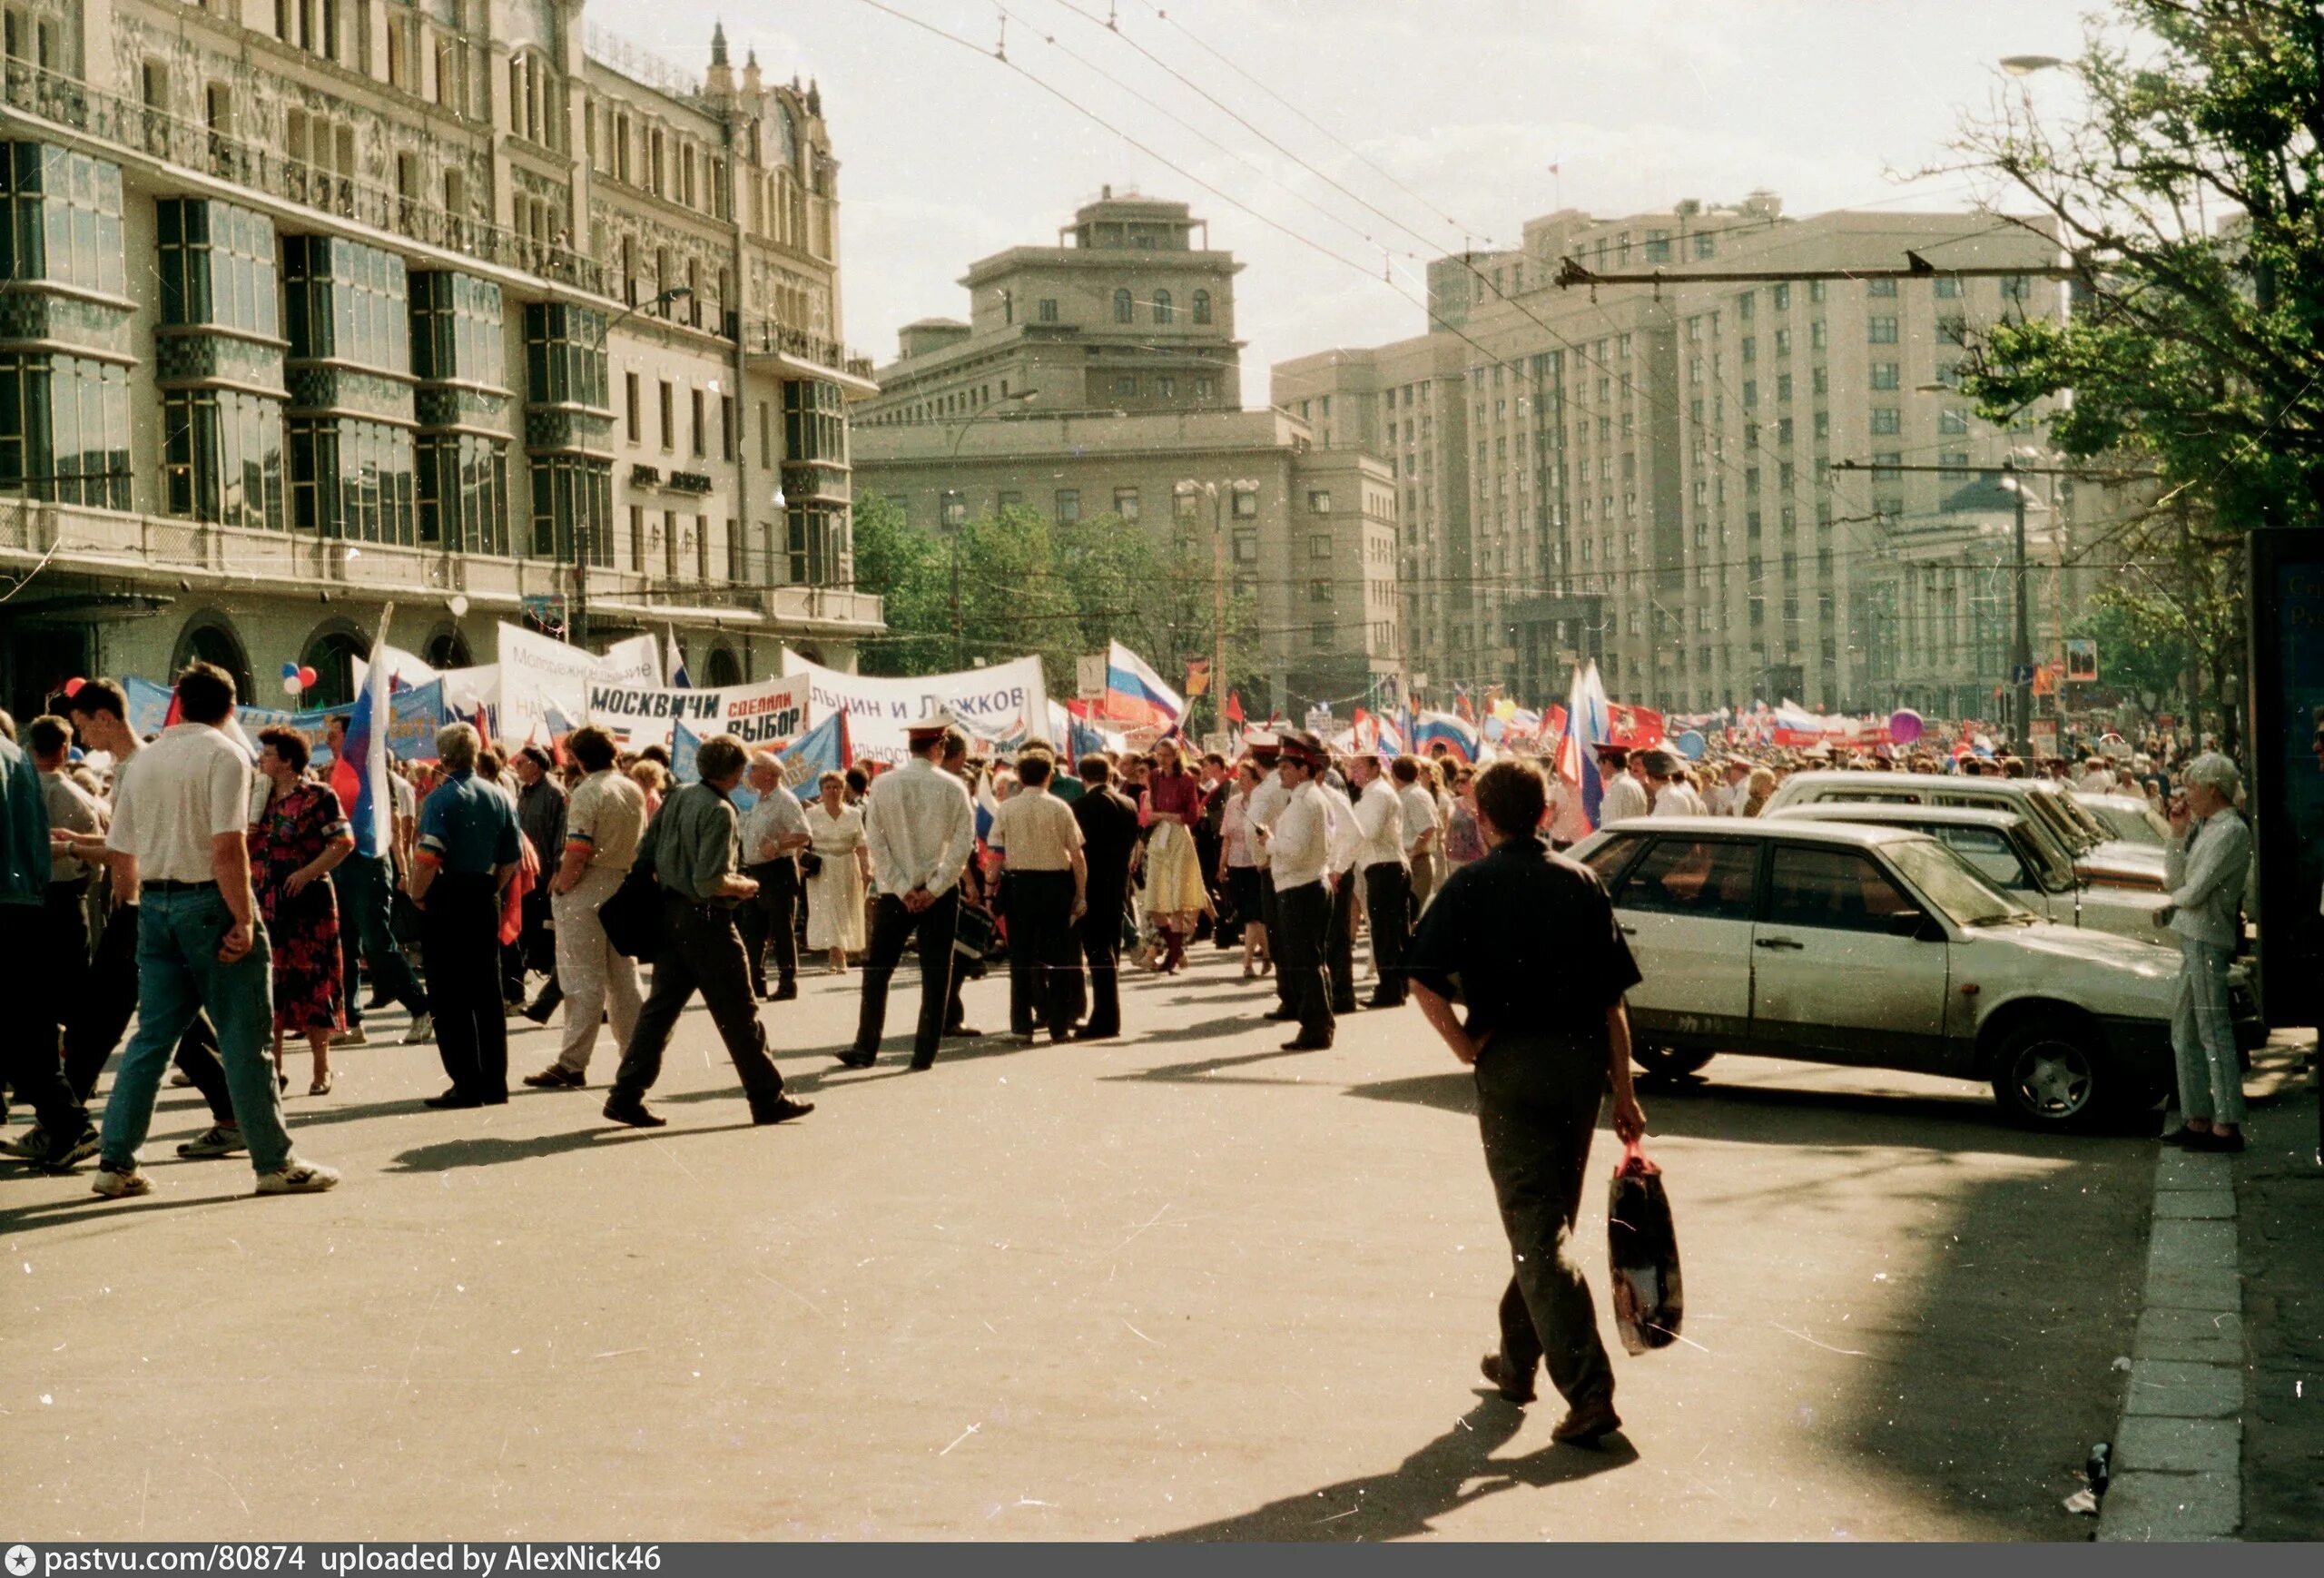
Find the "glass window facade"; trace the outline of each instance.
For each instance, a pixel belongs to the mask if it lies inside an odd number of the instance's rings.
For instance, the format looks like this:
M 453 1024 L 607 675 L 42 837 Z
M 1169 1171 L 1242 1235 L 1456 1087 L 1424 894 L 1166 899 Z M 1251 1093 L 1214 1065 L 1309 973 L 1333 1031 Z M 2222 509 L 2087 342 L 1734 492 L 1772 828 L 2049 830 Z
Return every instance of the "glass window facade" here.
M 32 498 L 123 510 L 131 508 L 129 370 L 117 364 L 69 355 L 0 353 L 0 491 L 25 493 Z
M 566 404 L 611 413 L 606 347 L 607 322 L 603 312 L 561 303 L 528 303 L 525 310 L 527 399 L 534 404 Z
M 417 541 L 417 478 L 413 434 L 399 426 L 343 418 L 296 416 L 287 421 L 292 528 L 330 537 L 410 547 Z
M 843 508 L 821 506 L 794 507 L 786 512 L 788 579 L 793 585 L 826 585 L 846 580 L 850 575 L 847 515 Z
M 164 199 L 156 203 L 162 323 L 172 326 L 222 328 L 272 340 L 281 338 L 279 283 L 272 224 L 264 216 L 224 203 L 187 199 Z
M 610 462 L 570 453 L 535 457 L 531 464 L 532 510 L 529 554 L 562 563 L 576 563 L 576 545 L 586 541 L 587 561 L 593 565 L 609 567 L 614 564 Z
M 474 433 L 420 433 L 415 443 L 419 539 L 421 545 L 459 552 L 505 557 L 509 553 L 508 519 L 507 440 Z
M 162 391 L 164 508 L 171 516 L 236 527 L 279 529 L 283 524 L 284 482 L 281 401 L 233 390 L 192 389 Z
M 382 251 L 328 236 L 290 236 L 283 239 L 283 271 L 290 358 L 294 360 L 333 360 L 399 373 L 410 370 L 410 290 L 404 261 Z
M 0 208 L 5 208 L 5 222 L 0 222 L 0 278 L 12 281 L 40 281 L 118 298 L 126 296 L 121 172 L 116 166 L 64 148 L 25 143 L 0 145 Z
M 430 271 L 409 275 L 411 372 L 422 380 L 467 382 L 503 390 L 507 378 L 502 292 L 497 285 L 457 272 Z
M 836 384 L 819 380 L 792 380 L 783 385 L 785 458 L 794 461 L 815 460 L 845 461 L 845 423 L 843 395 Z

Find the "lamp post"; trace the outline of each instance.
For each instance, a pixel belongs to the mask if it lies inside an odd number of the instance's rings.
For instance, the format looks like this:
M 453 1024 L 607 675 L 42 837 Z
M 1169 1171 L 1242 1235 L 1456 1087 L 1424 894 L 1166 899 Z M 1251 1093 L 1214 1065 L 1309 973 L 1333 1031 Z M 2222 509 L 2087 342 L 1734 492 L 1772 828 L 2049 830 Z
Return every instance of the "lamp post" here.
M 1209 691 L 1219 732 L 1224 732 L 1224 689 L 1226 680 L 1225 656 L 1225 621 L 1227 554 L 1225 524 L 1226 497 L 1217 482 L 1196 482 L 1187 478 L 1174 485 L 1174 498 L 1207 497 L 1213 505 L 1213 650 Z M 1256 492 L 1256 481 L 1238 479 L 1226 484 L 1230 493 Z
M 943 523 L 950 538 L 950 606 L 956 671 L 966 666 L 964 631 L 960 586 L 960 533 L 965 528 L 965 493 L 957 493 L 962 499 L 963 518 L 960 526 Z M 1004 409 L 1008 405 L 1027 405 L 1037 399 L 1040 391 L 1035 388 L 1004 394 L 996 401 L 981 407 L 959 424 L 950 449 L 950 465 L 956 465 L 965 434 L 977 421 Z M 947 488 L 940 497 L 940 514 L 958 490 Z

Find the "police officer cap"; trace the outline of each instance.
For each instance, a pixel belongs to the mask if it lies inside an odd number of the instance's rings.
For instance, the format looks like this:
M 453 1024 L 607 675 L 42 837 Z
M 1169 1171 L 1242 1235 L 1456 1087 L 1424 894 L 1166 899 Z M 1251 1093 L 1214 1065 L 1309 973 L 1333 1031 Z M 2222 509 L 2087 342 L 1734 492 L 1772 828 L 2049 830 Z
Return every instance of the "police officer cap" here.
M 1283 734 L 1281 748 L 1285 758 L 1320 772 L 1329 765 L 1328 752 L 1318 736 L 1307 730 L 1291 730 Z

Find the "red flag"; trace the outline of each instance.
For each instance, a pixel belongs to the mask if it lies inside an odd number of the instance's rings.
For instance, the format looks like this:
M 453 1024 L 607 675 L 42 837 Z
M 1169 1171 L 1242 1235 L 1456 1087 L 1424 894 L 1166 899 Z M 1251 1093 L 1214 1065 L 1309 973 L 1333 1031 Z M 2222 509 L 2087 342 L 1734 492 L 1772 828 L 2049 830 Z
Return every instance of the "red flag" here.
M 1229 722 L 1239 725 L 1245 722 L 1246 715 L 1239 697 L 1239 692 L 1230 689 L 1225 708 L 1224 716 Z

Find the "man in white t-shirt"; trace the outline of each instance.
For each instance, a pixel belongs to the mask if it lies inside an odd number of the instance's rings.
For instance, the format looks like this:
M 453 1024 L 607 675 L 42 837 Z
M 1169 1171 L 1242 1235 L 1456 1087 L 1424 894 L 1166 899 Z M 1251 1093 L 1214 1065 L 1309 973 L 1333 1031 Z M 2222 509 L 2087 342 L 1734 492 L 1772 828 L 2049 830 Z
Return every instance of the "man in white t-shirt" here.
M 139 1024 L 124 1052 L 106 1106 L 95 1193 L 116 1199 L 152 1191 L 136 1161 L 153 1118 L 161 1073 L 194 1014 L 206 1011 L 216 1031 L 232 1106 L 262 1194 L 323 1192 L 337 1184 L 339 1173 L 293 1155 L 271 1060 L 271 955 L 256 908 L 246 839 L 254 766 L 225 729 L 236 706 L 233 680 L 215 666 L 196 662 L 180 675 L 175 693 L 182 720 L 121 766 L 107 842 L 117 889 L 139 893 Z

